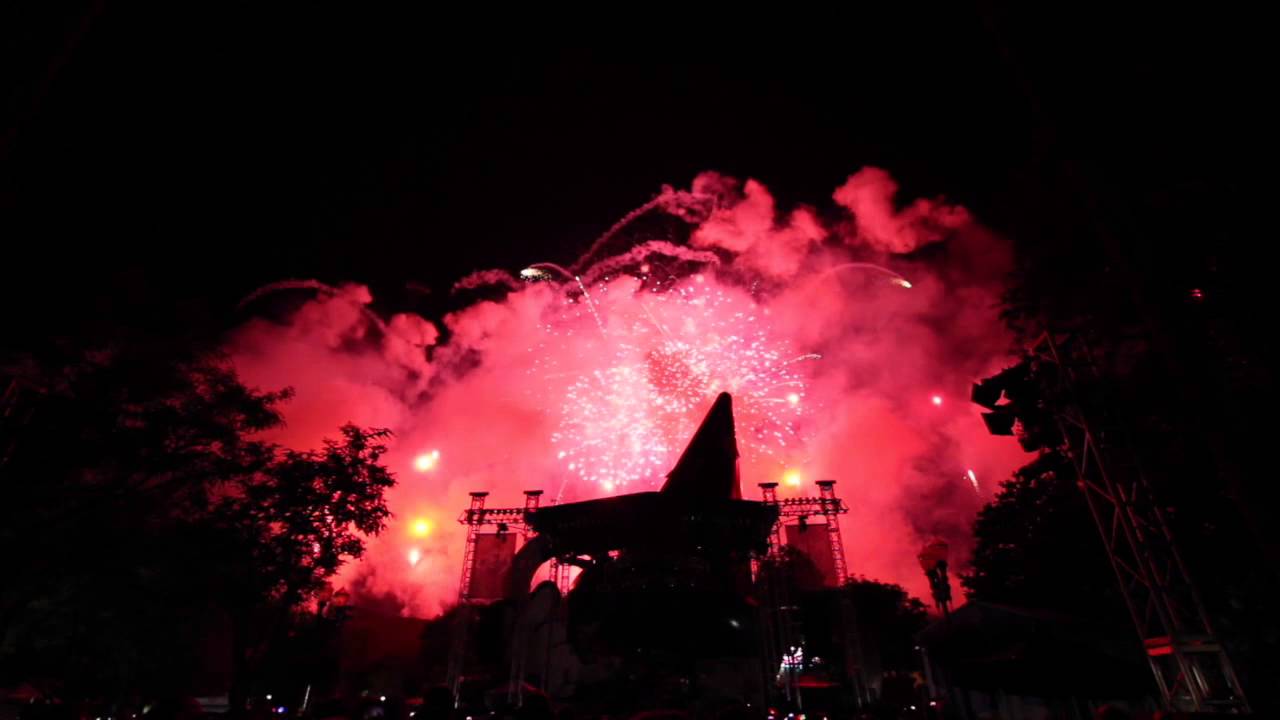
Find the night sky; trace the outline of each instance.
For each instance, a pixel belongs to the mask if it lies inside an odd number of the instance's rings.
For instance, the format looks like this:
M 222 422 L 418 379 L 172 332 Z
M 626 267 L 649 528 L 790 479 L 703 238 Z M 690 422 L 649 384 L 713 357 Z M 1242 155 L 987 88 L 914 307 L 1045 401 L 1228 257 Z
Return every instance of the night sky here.
M 266 281 L 305 277 L 370 284 L 382 310 L 414 310 L 434 318 L 452 306 L 448 286 L 472 269 L 572 259 L 615 220 L 668 184 L 686 186 L 697 172 L 709 169 L 765 182 L 782 203 L 829 202 L 829 191 L 862 165 L 883 166 L 902 182 L 904 197 L 946 194 L 1019 243 L 1071 243 L 1081 207 L 1101 205 L 1114 233 L 1141 226 L 1155 255 L 1181 245 L 1242 248 L 1241 207 L 1251 205 L 1249 172 L 1258 161 L 1255 131 L 1265 126 L 1254 45 L 1243 18 L 1035 14 L 987 3 L 956 4 L 944 11 L 751 9 L 745 4 L 701 17 L 669 10 L 510 15 L 496 7 L 472 14 L 358 15 L 282 6 L 208 10 L 130 7 L 102 2 L 6 9 L 0 21 L 0 233 L 5 249 L 3 299 L 11 317 L 6 341 L 125 325 L 167 332 L 216 333 L 238 322 L 235 300 Z M 1215 259 L 1195 248 L 1172 261 L 1192 274 Z

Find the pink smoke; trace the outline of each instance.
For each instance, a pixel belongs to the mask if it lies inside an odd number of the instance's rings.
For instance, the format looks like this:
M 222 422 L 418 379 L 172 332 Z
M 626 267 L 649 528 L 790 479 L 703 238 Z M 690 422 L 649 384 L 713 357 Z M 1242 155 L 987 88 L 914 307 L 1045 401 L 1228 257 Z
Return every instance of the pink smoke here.
M 691 223 L 689 247 L 647 237 L 624 249 L 605 237 L 591 248 L 618 254 L 578 264 L 587 294 L 574 282 L 509 283 L 506 298 L 475 303 L 443 319 L 449 340 L 438 345 L 436 325 L 405 313 L 383 323 L 370 315 L 368 290 L 358 285 L 315 294 L 283 324 L 253 319 L 230 336 L 228 348 L 247 383 L 265 388 L 295 387 L 279 441 L 309 448 L 346 421 L 391 428 L 397 435 L 387 459 L 401 480 L 390 497 L 396 520 L 343 575 L 367 590 L 396 596 L 413 615 L 437 613 L 456 597 L 463 535 L 455 520 L 472 490 L 489 490 L 492 506 L 519 505 L 522 490 L 538 488 L 569 501 L 616 491 L 568 468 L 567 442 L 608 440 L 609 424 L 583 430 L 568 419 L 597 392 L 610 404 L 663 401 L 675 381 L 679 403 L 662 408 L 657 432 L 695 422 L 717 392 L 726 388 L 758 406 L 739 415 L 739 437 L 746 437 L 745 423 L 785 422 L 767 429 L 777 452 L 743 453 L 744 494 L 756 497 L 755 483 L 798 476 L 801 494 L 813 492 L 813 480 L 832 477 L 852 511 L 843 522 L 851 572 L 902 584 L 919 596 L 928 593 L 914 555 L 928 538 L 948 538 L 963 564 L 973 513 L 1026 457 L 1012 444 L 990 437 L 967 398 L 969 383 L 1006 364 L 1012 342 L 998 316 L 997 302 L 1010 261 L 1008 243 L 980 227 L 963 208 L 919 199 L 899 211 L 892 203 L 898 186 L 885 171 L 866 167 L 834 193 L 844 219 L 826 228 L 808 207 L 781 213 L 765 185 L 705 172 L 687 192 L 667 189 L 642 212 L 671 212 Z M 634 451 L 648 453 L 629 492 L 655 487 L 686 438 L 654 444 L 650 432 Z M 771 354 L 813 357 L 776 376 L 778 390 L 759 389 L 758 369 L 778 366 Z M 702 339 L 717 352 L 764 352 L 738 364 L 709 362 L 697 353 Z M 943 249 L 923 261 L 910 251 L 940 241 Z M 439 451 L 428 471 L 415 466 L 416 457 Z M 512 275 L 501 271 L 471 275 L 475 282 Z M 653 373 L 686 373 L 655 385 Z M 869 264 L 890 254 L 892 269 Z M 644 410 L 635 422 L 648 422 L 656 411 Z
M 748 272 L 761 275 L 771 280 L 784 279 L 795 275 L 811 248 L 827 234 L 810 210 L 802 208 L 781 219 L 777 217 L 774 200 L 766 188 L 756 180 L 748 180 L 743 187 L 741 200 L 731 205 L 723 205 L 736 189 L 734 181 L 713 173 L 705 173 L 695 180 L 694 189 L 719 197 L 721 205 L 694 233 L 690 242 L 697 247 L 720 248 L 733 254 L 737 265 Z
M 962 207 L 946 204 L 940 200 L 919 199 L 900 211 L 894 208 L 894 198 L 898 190 L 898 185 L 887 172 L 879 168 L 867 167 L 849 177 L 845 184 L 834 192 L 833 199 L 854 215 L 856 234 L 852 239 L 880 252 L 900 254 L 912 252 L 924 245 L 942 240 L 950 233 L 970 225 L 972 221 L 967 211 Z

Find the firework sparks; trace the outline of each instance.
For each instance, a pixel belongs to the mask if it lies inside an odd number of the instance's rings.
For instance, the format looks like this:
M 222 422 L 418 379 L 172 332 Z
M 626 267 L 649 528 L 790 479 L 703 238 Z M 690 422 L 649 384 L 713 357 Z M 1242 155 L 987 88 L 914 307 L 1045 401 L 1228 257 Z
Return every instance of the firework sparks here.
M 546 488 L 549 501 L 572 501 L 657 488 L 718 392 L 733 392 L 743 485 L 775 480 L 780 496 L 805 495 L 816 477 L 837 477 L 845 495 L 859 498 L 849 562 L 863 572 L 928 592 L 914 563 L 898 568 L 895 558 L 914 557 L 917 524 L 931 522 L 956 476 L 935 468 L 968 468 L 981 451 L 986 474 L 999 477 L 1025 461 L 1016 445 L 1004 455 L 985 452 L 986 430 L 951 413 L 952 389 L 999 363 L 1011 341 L 997 317 L 995 274 L 963 264 L 942 268 L 950 253 L 904 256 L 961 213 L 937 203 L 894 213 L 892 179 L 871 168 L 851 179 L 836 199 L 843 219 L 828 228 L 818 215 L 780 212 L 762 184 L 700 175 L 691 192 L 666 190 L 603 234 L 583 257 L 563 267 L 550 261 L 475 273 L 457 282 L 454 289 L 485 289 L 438 323 L 449 330 L 436 340 L 434 324 L 406 313 L 384 320 L 373 312 L 367 288 L 291 280 L 265 287 L 244 300 L 247 311 L 269 292 L 299 293 L 304 302 L 284 324 L 254 317 L 237 330 L 228 349 L 246 380 L 260 387 L 297 386 L 297 399 L 285 408 L 288 424 L 275 439 L 292 448 L 309 449 L 351 417 L 397 430 L 387 460 L 401 475 L 387 501 L 397 513 L 393 532 L 371 540 L 366 558 L 345 568 L 342 583 L 368 571 L 418 615 L 440 612 L 455 595 L 464 531 L 445 519 L 467 504 L 469 490 L 492 490 L 499 505 L 517 501 L 522 488 Z M 1008 248 L 992 234 L 967 232 L 945 240 L 999 260 Z M 688 229 L 668 220 L 629 227 L 630 220 L 660 212 L 687 222 Z M 884 223 L 859 225 L 868 213 L 891 213 Z M 912 274 L 910 280 L 893 268 L 856 261 L 871 256 Z M 976 473 L 961 469 L 962 483 L 978 488 Z
M 565 381 L 555 385 L 560 410 L 557 430 L 550 439 L 567 474 L 606 493 L 647 487 L 661 477 L 715 395 L 724 390 L 735 396 L 740 444 L 746 461 L 774 461 L 781 467 L 799 447 L 799 430 L 810 409 L 801 401 L 806 387 L 805 362 L 817 355 L 798 355 L 773 332 L 765 314 L 748 295 L 725 290 L 698 276 L 665 287 L 602 282 L 593 289 L 594 303 L 583 291 L 582 303 L 570 303 L 565 314 L 544 327 L 552 338 L 540 349 L 549 360 L 538 368 L 545 378 Z M 572 336 L 586 347 L 579 372 L 559 372 L 547 350 Z M 583 304 L 600 333 L 589 335 L 579 321 Z

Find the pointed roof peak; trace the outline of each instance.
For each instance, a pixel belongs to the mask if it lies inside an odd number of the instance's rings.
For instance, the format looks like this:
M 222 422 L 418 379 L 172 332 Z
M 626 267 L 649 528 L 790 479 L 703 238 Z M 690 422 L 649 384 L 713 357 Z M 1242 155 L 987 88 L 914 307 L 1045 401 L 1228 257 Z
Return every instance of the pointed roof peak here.
M 742 499 L 738 466 L 738 454 L 732 407 L 732 397 L 723 391 L 717 397 L 661 488 L 662 493 L 683 498 L 692 503 L 730 499 Z

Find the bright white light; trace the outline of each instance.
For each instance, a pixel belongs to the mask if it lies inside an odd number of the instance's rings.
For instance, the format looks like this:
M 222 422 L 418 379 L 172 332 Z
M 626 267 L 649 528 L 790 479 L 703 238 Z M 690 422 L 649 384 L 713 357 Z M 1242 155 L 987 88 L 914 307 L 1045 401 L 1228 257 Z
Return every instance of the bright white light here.
M 795 470 L 792 470 L 785 473 L 783 477 L 783 482 L 787 485 L 793 487 L 800 487 L 802 483 L 802 477 L 799 471 Z
M 799 403 L 801 399 L 800 395 L 796 393 L 791 393 L 787 395 L 787 400 L 791 405 L 795 405 Z
M 975 491 L 979 491 L 978 481 L 975 473 L 971 468 L 967 472 L 967 476 L 973 487 Z
M 414 548 L 409 551 L 408 556 L 408 561 L 411 566 L 416 566 L 421 558 L 421 553 L 419 549 Z
M 386 697 L 387 696 L 383 695 L 379 697 L 380 702 L 384 702 L 386 701 Z
M 943 400 L 942 396 L 938 395 L 933 395 L 931 399 L 932 403 L 936 406 L 940 406 L 943 404 Z
M 420 472 L 427 472 L 432 470 L 437 465 L 440 455 L 439 450 L 433 450 L 429 452 L 421 454 L 414 460 L 414 468 Z

